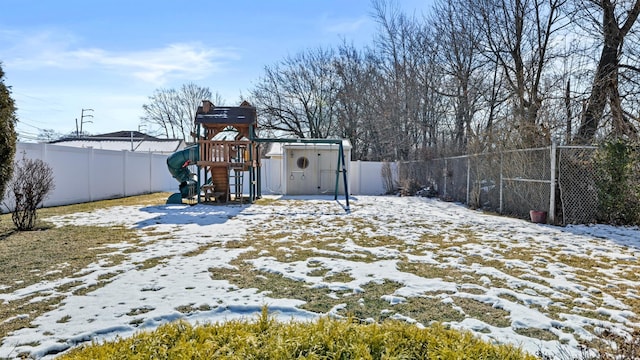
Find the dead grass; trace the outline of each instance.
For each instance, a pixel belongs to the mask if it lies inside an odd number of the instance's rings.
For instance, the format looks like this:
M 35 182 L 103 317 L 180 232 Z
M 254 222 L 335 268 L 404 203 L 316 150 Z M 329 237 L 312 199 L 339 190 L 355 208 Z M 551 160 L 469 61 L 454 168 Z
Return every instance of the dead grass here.
M 392 309 L 398 313 L 416 320 L 425 325 L 435 322 L 440 322 L 462 321 L 466 317 L 461 312 L 455 309 L 449 304 L 445 304 L 438 298 L 433 296 L 409 297 L 406 302 L 394 306 Z
M 323 279 L 324 281 L 334 283 L 338 282 L 339 283 L 347 283 L 352 281 L 356 279 L 352 277 L 350 273 L 346 272 L 337 272 L 335 273 L 326 274 Z
M 71 321 L 71 316 L 67 315 L 64 316 L 56 321 L 58 323 L 67 323 L 70 319 Z
M 143 260 L 145 261 L 140 262 L 136 262 L 138 271 L 139 270 L 143 270 L 153 268 L 157 266 L 162 264 L 172 258 L 171 256 L 159 256 L 157 257 L 153 257 Z
M 192 257 L 200 255 L 208 250 L 220 245 L 214 243 L 210 243 L 208 244 L 202 245 L 198 247 L 198 248 L 188 252 L 182 254 L 182 256 L 187 257 Z
M 467 283 L 481 285 L 481 283 L 474 275 L 449 266 L 415 262 L 400 261 L 397 266 L 397 269 L 401 271 L 411 273 L 424 278 L 433 279 L 438 278 L 448 282 Z
M 255 205 L 264 206 L 274 206 L 283 205 L 284 200 L 278 198 L 264 197 L 260 199 L 257 199 L 254 203 Z
M 44 208 L 38 210 L 38 217 L 42 218 L 59 215 L 65 215 L 80 212 L 87 212 L 114 206 L 130 206 L 134 205 L 149 206 L 164 204 L 171 193 L 167 192 L 158 192 L 160 193 L 155 193 L 105 200 L 76 204 L 54 207 Z
M 113 249 L 106 248 L 105 245 L 118 243 L 131 240 L 136 240 L 137 236 L 134 231 L 120 227 L 114 227 L 107 231 L 102 227 L 82 226 L 65 226 L 57 228 L 43 222 L 37 231 L 15 232 L 7 226 L 10 221 L 9 215 L 2 215 L 0 222 L 1 231 L 7 236 L 0 243 L 0 284 L 10 287 L 3 292 L 11 292 L 17 289 L 45 280 L 50 280 L 71 276 L 95 260 L 98 255 L 112 253 Z
M 141 307 L 133 308 L 128 312 L 125 314 L 128 316 L 134 316 L 147 313 L 154 310 L 154 308 L 152 307 L 145 306 Z
M 4 338 L 9 332 L 23 328 L 33 327 L 31 321 L 40 315 L 56 308 L 64 298 L 63 296 L 57 296 L 45 298 L 32 302 L 31 300 L 38 300 L 38 295 L 34 294 L 32 296 L 18 300 L 4 302 L 0 308 L 0 339 Z
M 203 304 L 197 307 L 193 306 L 195 305 L 194 303 L 190 303 L 191 304 L 176 307 L 175 310 L 180 312 L 184 314 L 189 314 L 194 313 L 198 311 L 209 311 L 213 309 L 214 308 L 207 304 Z
M 510 313 L 502 309 L 496 308 L 492 304 L 478 301 L 478 300 L 467 298 L 454 298 L 454 303 L 461 308 L 467 316 L 474 318 L 496 327 L 509 327 L 511 324 L 510 317 Z
M 558 336 L 550 331 L 536 328 L 516 328 L 515 332 L 521 335 L 542 340 L 547 341 L 559 340 Z

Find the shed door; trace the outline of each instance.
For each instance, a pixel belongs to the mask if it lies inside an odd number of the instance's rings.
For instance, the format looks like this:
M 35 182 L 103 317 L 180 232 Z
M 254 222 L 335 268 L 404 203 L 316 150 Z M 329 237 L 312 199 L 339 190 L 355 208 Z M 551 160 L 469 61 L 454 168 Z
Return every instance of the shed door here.
M 317 156 L 319 171 L 319 180 L 318 193 L 327 194 L 335 194 L 335 188 L 336 172 L 338 151 L 333 149 L 329 150 L 324 150 L 317 151 Z
M 310 195 L 318 193 L 318 175 L 318 162 L 316 153 L 312 148 L 302 150 L 292 149 L 287 152 L 287 194 L 292 195 Z

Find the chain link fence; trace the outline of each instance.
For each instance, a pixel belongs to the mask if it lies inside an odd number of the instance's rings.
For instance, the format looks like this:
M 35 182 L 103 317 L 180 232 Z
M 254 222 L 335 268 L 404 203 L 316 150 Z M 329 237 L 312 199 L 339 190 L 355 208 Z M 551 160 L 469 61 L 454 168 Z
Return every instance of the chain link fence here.
M 594 223 L 597 218 L 599 205 L 597 184 L 598 178 L 598 174 L 595 158 L 597 148 L 593 147 L 570 147 L 567 146 L 558 148 L 558 161 L 560 170 L 558 175 L 558 182 L 561 198 L 561 212 L 563 215 L 563 224 L 573 224 Z
M 465 203 L 472 208 L 479 208 L 511 216 L 528 219 L 531 210 L 545 211 L 548 215 L 548 222 L 555 224 L 567 224 L 590 223 L 596 221 L 599 201 L 597 185 L 598 173 L 595 160 L 596 148 L 585 146 L 554 146 L 549 147 L 517 150 L 503 152 L 443 158 L 429 160 L 398 163 L 398 178 L 400 183 L 409 178 L 420 183 L 424 187 L 432 187 L 443 200 Z
M 547 211 L 552 222 L 555 214 L 551 207 L 554 200 L 551 195 L 552 187 L 550 149 L 543 148 L 510 151 L 502 153 L 500 165 L 502 184 L 502 190 L 501 213 L 524 218 L 528 217 L 531 210 L 542 211 Z

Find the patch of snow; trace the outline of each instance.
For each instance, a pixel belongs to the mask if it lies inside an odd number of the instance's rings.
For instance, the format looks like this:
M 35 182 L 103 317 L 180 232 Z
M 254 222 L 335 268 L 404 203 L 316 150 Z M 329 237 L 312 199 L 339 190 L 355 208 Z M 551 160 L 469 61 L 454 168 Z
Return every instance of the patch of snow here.
M 396 296 L 390 295 L 383 295 L 382 297 L 381 295 L 381 300 L 386 301 L 391 305 L 395 305 L 403 303 L 407 301 L 407 299 L 403 297 Z

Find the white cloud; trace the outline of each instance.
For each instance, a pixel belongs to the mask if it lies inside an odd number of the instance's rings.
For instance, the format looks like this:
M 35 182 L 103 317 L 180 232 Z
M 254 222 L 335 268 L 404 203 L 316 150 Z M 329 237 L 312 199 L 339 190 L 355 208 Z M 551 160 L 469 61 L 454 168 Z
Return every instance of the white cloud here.
M 164 85 L 170 78 L 179 77 L 186 77 L 194 79 L 201 79 L 215 72 L 221 71 L 226 61 L 238 58 L 231 51 L 207 48 L 201 43 L 178 43 L 168 45 L 162 48 L 123 53 L 109 52 L 99 49 L 83 49 L 69 53 L 70 57 L 80 60 L 86 64 L 91 64 L 120 73 L 126 73 L 140 80 L 156 85 Z
M 370 21 L 367 17 L 360 17 L 355 19 L 348 19 L 333 21 L 326 19 L 326 24 L 324 28 L 326 32 L 340 34 L 347 34 L 356 32 L 367 26 Z
M 104 73 L 110 73 L 133 78 L 158 86 L 166 83 L 175 78 L 184 78 L 201 79 L 223 69 L 225 62 L 238 59 L 238 55 L 229 49 L 216 49 L 198 42 L 169 44 L 164 47 L 131 51 L 114 51 L 98 48 L 84 48 L 76 46 L 77 38 L 64 32 L 44 31 L 28 35 L 4 32 L 0 33 L 0 49 L 5 55 L 4 63 L 14 69 L 34 71 L 52 68 L 67 70 L 93 70 Z M 6 46 L 7 42 L 14 42 L 10 46 Z

